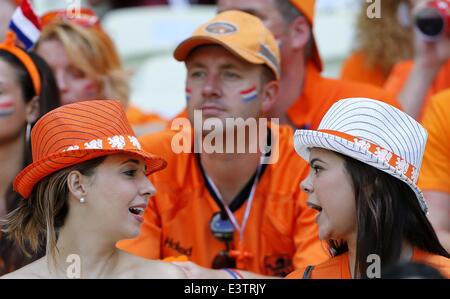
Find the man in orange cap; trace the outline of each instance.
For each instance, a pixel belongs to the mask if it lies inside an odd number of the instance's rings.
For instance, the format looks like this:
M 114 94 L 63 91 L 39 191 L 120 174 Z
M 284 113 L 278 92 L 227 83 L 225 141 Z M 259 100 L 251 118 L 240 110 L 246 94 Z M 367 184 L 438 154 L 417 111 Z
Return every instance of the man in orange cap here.
M 321 119 L 334 102 L 343 98 L 356 97 L 367 97 L 384 101 L 397 107 L 400 105 L 391 96 L 381 89 L 369 85 L 323 78 L 320 74 L 323 66 L 313 32 L 315 0 L 248 0 L 244 1 L 238 0 L 218 0 L 219 12 L 234 9 L 245 11 L 260 18 L 275 37 L 280 47 L 281 55 L 281 74 L 279 98 L 277 103 L 271 112 L 271 116 L 280 118 L 281 123 L 290 125 L 296 128 L 317 128 Z
M 137 239 L 121 241 L 118 247 L 134 254 L 149 258 L 164 258 L 183 255 L 192 261 L 204 267 L 227 270 L 215 272 L 222 274 L 224 278 L 240 276 L 239 272 L 227 268 L 235 268 L 265 275 L 283 276 L 306 263 L 324 260 L 327 256 L 318 239 L 313 213 L 305 204 L 305 198 L 300 196 L 299 182 L 306 175 L 307 163 L 297 158 L 292 143 L 293 130 L 288 126 L 279 126 L 274 122 L 263 123 L 267 112 L 271 110 L 275 102 L 280 74 L 279 61 L 279 51 L 274 37 L 258 18 L 240 11 L 228 11 L 218 15 L 195 31 L 193 35 L 178 46 L 174 53 L 175 59 L 185 62 L 187 69 L 186 83 L 188 123 L 187 130 L 162 132 L 140 138 L 142 146 L 163 156 L 168 162 L 168 169 L 151 177 L 158 191 L 146 210 L 144 223 Z M 239 119 L 246 123 L 254 122 L 257 133 L 244 134 L 243 138 L 238 137 L 243 131 L 252 130 L 253 126 L 249 125 L 231 127 L 228 122 Z M 249 145 L 262 142 L 270 147 L 270 152 L 260 149 L 252 152 Z M 212 133 L 216 144 L 223 144 L 211 151 L 204 146 Z M 179 151 L 177 147 L 181 136 L 185 150 Z M 240 148 L 234 144 L 233 139 L 245 145 Z M 214 130 L 207 125 L 214 120 Z M 198 150 L 198 144 L 203 146 Z

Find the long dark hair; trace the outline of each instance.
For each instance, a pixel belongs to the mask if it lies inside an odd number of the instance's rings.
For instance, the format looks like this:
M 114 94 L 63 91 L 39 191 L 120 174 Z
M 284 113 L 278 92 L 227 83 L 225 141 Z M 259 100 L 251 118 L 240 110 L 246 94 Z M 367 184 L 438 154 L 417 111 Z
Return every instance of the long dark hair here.
M 355 274 L 366 278 L 367 257 L 372 254 L 376 254 L 380 257 L 382 269 L 398 263 L 400 258 L 402 247 L 405 241 L 414 247 L 427 252 L 450 258 L 449 254 L 442 246 L 431 224 L 421 209 L 414 191 L 405 183 L 391 175 L 359 161 L 346 156 L 340 155 L 344 160 L 344 165 L 352 181 L 355 194 L 357 215 L 357 230 L 356 253 Z M 348 251 L 347 244 L 341 241 L 332 240 L 328 242 L 332 256 L 336 256 Z
M 38 70 L 41 80 L 41 91 L 39 95 L 39 118 L 43 115 L 60 105 L 60 96 L 56 81 L 54 77 L 51 69 L 45 61 L 41 57 L 34 53 L 28 53 Z M 15 243 L 0 233 L 0 275 L 5 274 L 21 267 L 29 263 L 43 254 L 40 253 L 34 257 L 29 258 L 22 254 Z M 13 67 L 16 73 L 16 78 L 20 85 L 24 102 L 29 103 L 36 94 L 31 78 L 26 68 L 17 57 L 5 50 L 0 50 L 0 59 Z M 13 191 L 12 181 L 5 195 L 7 213 L 14 210 L 22 199 L 19 194 Z M 22 154 L 24 158 L 23 168 L 27 166 L 32 160 L 30 143 L 27 140 Z M 33 127 L 34 123 L 29 125 Z

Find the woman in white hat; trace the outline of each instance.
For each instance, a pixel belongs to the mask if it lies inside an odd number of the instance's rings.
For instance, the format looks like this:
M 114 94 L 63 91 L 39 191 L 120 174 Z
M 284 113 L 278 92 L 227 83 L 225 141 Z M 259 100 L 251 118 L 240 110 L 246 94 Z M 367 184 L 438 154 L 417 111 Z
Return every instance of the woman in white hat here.
M 66 105 L 44 115 L 34 126 L 31 135 L 33 162 L 23 170 L 14 180 L 14 189 L 24 198 L 17 209 L 7 215 L 4 223 L 6 232 L 18 242 L 25 252 L 32 253 L 42 248 L 46 248 L 46 256 L 6 276 L 8 278 L 184 278 L 184 274 L 178 267 L 164 262 L 147 260 L 124 252 L 116 248 L 115 244 L 120 240 L 137 237 L 143 219 L 143 213 L 149 197 L 155 193 L 155 189 L 146 176 L 167 166 L 163 159 L 146 152 L 141 147 L 127 120 L 125 112 L 118 101 L 95 100 Z
M 319 239 L 327 241 L 332 258 L 322 264 L 301 269 L 290 274 L 288 278 L 372 278 L 379 277 L 382 270 L 389 266 L 405 261 L 421 262 L 432 266 L 442 272 L 444 276 L 450 277 L 450 255 L 442 246 L 426 216 L 427 208 L 422 193 L 416 185 L 427 138 L 426 130 L 407 114 L 385 103 L 370 99 L 357 98 L 342 100 L 333 105 L 324 117 L 317 131 L 307 130 L 297 130 L 294 139 L 296 150 L 300 156 L 310 163 L 310 174 L 301 184 L 301 188 L 309 195 L 308 203 L 310 207 L 318 211 L 317 221 L 319 228 Z

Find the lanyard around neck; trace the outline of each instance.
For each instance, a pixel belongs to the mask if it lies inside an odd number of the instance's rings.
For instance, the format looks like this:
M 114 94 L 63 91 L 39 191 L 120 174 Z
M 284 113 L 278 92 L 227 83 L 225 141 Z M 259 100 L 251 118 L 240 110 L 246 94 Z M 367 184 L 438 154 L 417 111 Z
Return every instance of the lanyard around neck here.
M 239 233 L 240 239 L 242 242 L 245 229 L 250 213 L 256 189 L 262 169 L 263 165 L 263 158 L 261 158 L 260 162 L 256 171 L 255 177 L 254 178 L 252 187 L 248 198 L 247 203 L 241 225 L 240 226 L 238 222 L 233 213 L 228 206 L 224 201 L 222 196 L 219 190 L 212 180 L 208 174 L 204 170 L 204 175 L 213 192 L 215 193 L 215 197 L 220 201 L 227 215 L 234 227 Z

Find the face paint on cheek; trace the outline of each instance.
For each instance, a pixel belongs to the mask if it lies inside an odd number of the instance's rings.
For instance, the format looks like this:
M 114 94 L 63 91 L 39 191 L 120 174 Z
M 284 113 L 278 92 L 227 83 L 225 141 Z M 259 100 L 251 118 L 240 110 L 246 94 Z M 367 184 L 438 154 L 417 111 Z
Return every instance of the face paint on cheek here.
M 83 92 L 87 97 L 90 97 L 97 96 L 98 92 L 98 86 L 95 81 L 91 83 L 87 84 L 84 89 Z
M 15 109 L 14 108 L 14 103 L 11 101 L 1 101 L 0 104 L 0 117 L 5 117 L 10 115 L 14 113 Z
M 254 86 L 250 88 L 242 91 L 241 90 L 240 94 L 244 102 L 250 102 L 256 99 L 257 99 L 258 95 L 256 86 Z
M 185 92 L 186 96 L 186 101 L 188 102 L 190 100 L 191 96 L 191 89 L 187 88 L 186 88 Z

